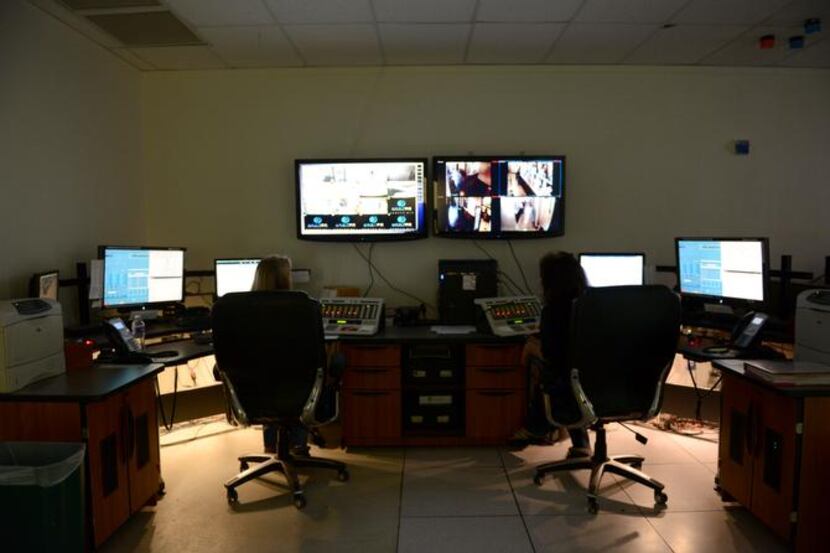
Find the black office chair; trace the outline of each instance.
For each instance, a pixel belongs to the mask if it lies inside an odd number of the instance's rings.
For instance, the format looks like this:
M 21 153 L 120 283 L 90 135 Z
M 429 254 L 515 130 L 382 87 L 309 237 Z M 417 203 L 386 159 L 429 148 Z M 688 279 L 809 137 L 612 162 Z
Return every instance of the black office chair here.
M 337 461 L 290 454 L 290 429 L 300 425 L 311 428 L 330 422 L 337 417 L 337 391 L 331 387 L 324 388 L 326 358 L 320 304 L 302 291 L 265 291 L 227 294 L 214 303 L 212 318 L 214 347 L 218 370 L 225 387 L 229 410 L 235 422 L 243 425 L 260 424 L 273 424 L 277 426 L 277 454 L 260 453 L 239 457 L 241 473 L 226 482 L 227 498 L 230 503 L 238 502 L 237 486 L 271 472 L 282 472 L 292 490 L 294 506 L 304 508 L 306 501 L 296 473 L 296 467 L 322 467 L 336 470 L 341 481 L 348 481 L 349 474 L 344 463 Z
M 663 484 L 640 471 L 644 458 L 637 455 L 607 456 L 605 423 L 635 420 L 648 420 L 659 412 L 664 384 L 674 360 L 680 326 L 680 305 L 678 297 L 664 286 L 622 286 L 590 289 L 574 302 L 570 341 L 571 369 L 570 384 L 579 412 L 579 420 L 570 420 L 567 406 L 545 394 L 545 405 L 549 421 L 556 426 L 594 429 L 596 436 L 593 455 L 544 464 L 537 467 L 534 481 L 539 485 L 547 473 L 585 469 L 591 470 L 588 498 L 588 509 L 592 514 L 598 511 L 598 493 L 603 474 L 607 471 L 642 484 L 654 490 L 655 504 L 663 506 L 668 500 Z

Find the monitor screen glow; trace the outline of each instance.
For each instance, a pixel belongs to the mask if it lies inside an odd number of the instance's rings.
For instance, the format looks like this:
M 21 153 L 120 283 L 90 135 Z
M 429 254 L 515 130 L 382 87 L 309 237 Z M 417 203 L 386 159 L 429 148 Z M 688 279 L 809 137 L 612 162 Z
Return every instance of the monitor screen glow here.
M 425 181 L 426 159 L 389 159 L 385 160 L 296 160 L 297 195 L 297 228 L 298 238 L 306 240 L 345 241 L 400 240 L 425 237 Z
M 621 253 L 619 254 L 581 254 L 579 258 L 580 264 L 585 272 L 589 287 L 599 287 L 633 285 L 644 285 L 644 254 L 627 254 Z
M 556 236 L 564 233 L 564 156 L 441 156 L 433 159 L 434 194 L 433 198 L 434 220 L 436 233 L 443 236 L 479 239 L 490 238 L 519 238 Z
M 215 273 L 216 295 L 221 297 L 228 293 L 241 292 L 246 292 L 251 290 L 257 268 L 261 260 L 258 258 L 246 258 L 244 259 L 219 259 L 215 260 Z
M 681 293 L 706 297 L 723 298 L 750 301 L 764 301 L 767 255 L 766 241 L 762 239 L 690 239 L 677 239 L 678 276 Z
M 184 268 L 184 250 L 173 248 L 133 248 L 108 246 L 103 248 L 104 270 L 103 285 L 103 303 L 105 307 L 124 307 L 179 302 L 183 300 Z

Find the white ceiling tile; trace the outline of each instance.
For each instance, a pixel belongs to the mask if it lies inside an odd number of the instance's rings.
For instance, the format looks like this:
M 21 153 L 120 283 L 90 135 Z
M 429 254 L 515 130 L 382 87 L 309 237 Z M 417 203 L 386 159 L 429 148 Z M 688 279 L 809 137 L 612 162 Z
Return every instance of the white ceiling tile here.
M 794 36 L 802 34 L 799 27 L 764 27 L 755 28 L 703 59 L 701 63 L 705 65 L 748 66 L 780 65 L 784 59 L 795 52 L 789 48 L 788 38 Z M 760 37 L 771 34 L 776 36 L 776 42 L 774 47 L 770 49 L 760 49 L 759 44 Z M 806 37 L 806 42 L 810 43 L 810 37 Z
M 782 65 L 796 67 L 830 68 L 830 41 L 825 37 L 820 41 L 809 47 L 799 52 L 794 53 L 789 57 L 782 61 Z
M 476 21 L 491 22 L 567 22 L 573 17 L 583 0 L 480 0 L 476 16 Z
M 117 56 L 138 69 L 145 71 L 150 71 L 156 69 L 155 67 L 142 58 L 138 56 L 130 50 L 126 48 L 114 48 L 110 50 Z
M 617 64 L 661 26 L 653 24 L 606 24 L 570 23 L 557 42 L 547 61 L 551 63 L 564 64 Z
M 689 0 L 586 0 L 582 8 L 573 20 L 580 22 L 623 23 L 664 23 L 684 5 Z
M 163 70 L 213 69 L 226 68 L 225 63 L 213 53 L 209 46 L 178 46 L 176 47 L 165 47 L 131 48 L 132 52 L 157 68 Z
M 830 18 L 830 0 L 796 0 L 786 5 L 763 22 L 768 25 L 802 25 L 806 19 L 819 17 L 825 19 Z M 825 20 L 824 25 L 828 24 Z
M 483 63 L 506 64 L 510 63 L 527 64 L 539 63 L 543 62 L 550 48 L 565 27 L 564 23 L 519 24 L 503 23 L 475 23 L 466 61 L 470 63 Z
M 284 29 L 308 65 L 322 66 L 337 65 L 381 65 L 382 61 L 375 26 L 370 24 L 342 24 L 338 25 L 285 25 Z
M 238 67 L 261 67 L 272 66 L 281 67 L 302 65 L 302 61 L 297 55 L 293 47 L 279 27 L 275 26 L 245 26 L 243 27 L 215 27 L 198 29 L 200 36 L 213 46 L 215 53 L 231 66 Z
M 661 28 L 622 62 L 628 64 L 651 64 L 655 65 L 694 64 L 735 38 L 741 33 L 747 30 L 747 27 L 726 25 L 707 26 L 703 25 L 680 25 L 670 28 Z
M 691 0 L 672 20 L 677 23 L 690 24 L 715 24 L 756 25 L 786 4 L 791 0 Z
M 231 26 L 254 25 L 265 25 L 274 23 L 273 18 L 261 0 L 165 0 L 175 14 L 195 26 Z
M 383 22 L 439 22 L 444 23 L 472 21 L 476 0 L 373 0 L 374 11 L 378 21 Z
M 268 6 L 281 24 L 317 24 L 340 23 L 366 23 L 374 21 L 371 6 L 369 0 L 265 0 Z
M 463 62 L 466 45 L 471 28 L 470 24 L 380 24 L 380 33 L 383 51 L 386 63 L 392 65 L 433 64 L 459 64 Z

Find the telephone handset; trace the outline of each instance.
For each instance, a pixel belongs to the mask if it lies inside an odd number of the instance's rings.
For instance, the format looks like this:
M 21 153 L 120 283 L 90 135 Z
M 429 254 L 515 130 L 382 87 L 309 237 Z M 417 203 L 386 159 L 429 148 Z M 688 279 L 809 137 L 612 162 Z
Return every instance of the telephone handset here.
M 757 344 L 761 336 L 761 331 L 768 319 L 768 315 L 760 312 L 749 312 L 741 318 L 732 331 L 732 345 L 737 348 L 742 349 L 749 349 Z
M 116 357 L 123 362 L 149 362 L 151 357 L 141 352 L 141 347 L 122 319 L 117 317 L 109 319 L 104 322 L 104 327 L 107 337 L 115 349 Z

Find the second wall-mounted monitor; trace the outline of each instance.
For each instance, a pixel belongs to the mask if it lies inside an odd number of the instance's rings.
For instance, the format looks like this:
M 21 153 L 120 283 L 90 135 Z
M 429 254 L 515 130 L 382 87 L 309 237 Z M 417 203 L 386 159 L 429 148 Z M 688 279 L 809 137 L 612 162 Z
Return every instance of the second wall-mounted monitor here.
M 645 254 L 641 253 L 581 253 L 578 260 L 584 271 L 590 287 L 598 287 L 636 285 L 644 285 Z
M 765 297 L 769 261 L 768 242 L 767 238 L 676 238 L 676 246 L 678 281 L 681 294 L 695 296 L 716 301 L 763 302 Z
M 439 156 L 433 159 L 433 178 L 434 182 L 433 205 L 435 233 L 440 236 L 477 239 L 494 238 L 525 238 L 559 236 L 564 233 L 565 158 L 560 156 Z
M 261 259 L 259 258 L 236 258 L 232 259 L 215 259 L 215 288 L 217 297 L 221 297 L 228 293 L 239 292 L 246 292 L 251 291 L 256 271 Z
M 298 239 L 324 241 L 365 241 L 408 240 L 426 237 L 425 207 L 426 159 L 401 158 L 385 159 L 296 160 L 297 232 Z

